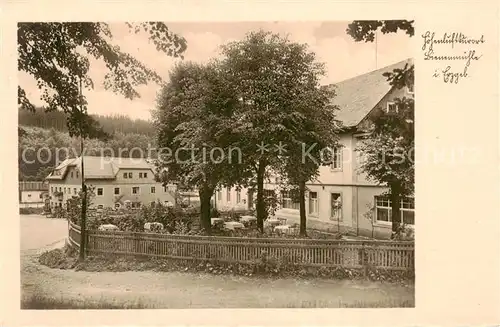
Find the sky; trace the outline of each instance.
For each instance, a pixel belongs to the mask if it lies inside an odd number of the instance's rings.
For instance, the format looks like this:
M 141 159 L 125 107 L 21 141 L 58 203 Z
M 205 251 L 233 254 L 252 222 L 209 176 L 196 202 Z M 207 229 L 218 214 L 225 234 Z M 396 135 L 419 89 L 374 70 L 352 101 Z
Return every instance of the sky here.
M 413 57 L 413 39 L 403 32 L 395 34 L 377 34 L 377 43 L 356 42 L 345 32 L 349 22 L 330 22 L 217 22 L 184 23 L 176 22 L 166 24 L 174 32 L 184 37 L 187 41 L 187 48 L 183 59 L 203 63 L 220 56 L 219 48 L 223 44 L 244 38 L 246 33 L 261 29 L 288 36 L 292 41 L 308 44 L 309 50 L 315 52 L 319 62 L 325 63 L 327 72 L 321 83 L 326 84 L 334 83 Z M 88 112 L 92 114 L 111 115 L 117 114 L 129 116 L 133 119 L 150 119 L 150 112 L 155 106 L 157 93 L 162 86 L 152 83 L 138 88 L 141 97 L 132 101 L 104 89 L 103 84 L 106 68 L 103 62 L 92 59 L 89 73 L 94 82 L 94 90 L 84 90 L 88 103 Z M 182 60 L 170 57 L 156 51 L 154 45 L 150 43 L 146 34 L 133 34 L 124 23 L 111 23 L 110 27 L 113 34 L 113 43 L 132 55 L 156 71 L 167 81 L 170 70 L 175 63 Z M 44 106 L 34 79 L 26 73 L 19 71 L 19 84 L 25 88 L 28 97 L 35 105 Z

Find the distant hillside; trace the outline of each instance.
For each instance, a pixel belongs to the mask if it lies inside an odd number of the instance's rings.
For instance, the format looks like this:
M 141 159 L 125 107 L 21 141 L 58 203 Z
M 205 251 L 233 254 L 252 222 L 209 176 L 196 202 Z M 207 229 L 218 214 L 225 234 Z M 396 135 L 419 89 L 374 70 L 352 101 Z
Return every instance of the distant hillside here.
M 112 134 L 117 132 L 127 134 L 129 133 L 142 134 L 150 136 L 155 136 L 154 126 L 150 121 L 139 119 L 132 119 L 123 115 L 101 116 L 103 115 L 92 115 L 100 124 L 106 132 Z M 37 108 L 35 112 L 31 112 L 20 108 L 18 111 L 18 124 L 26 126 L 39 127 L 49 129 L 54 128 L 56 131 L 67 132 L 66 117 L 64 113 L 59 111 L 49 112 L 44 112 L 44 108 Z
M 67 132 L 58 131 L 54 128 L 49 129 L 30 126 L 20 126 L 25 132 L 18 137 L 18 152 L 19 180 L 40 180 L 47 176 L 51 169 L 67 157 L 74 157 L 80 155 L 80 144 L 79 140 L 75 138 L 71 138 Z M 145 134 L 131 133 L 115 132 L 112 139 L 106 142 L 95 140 L 87 140 L 85 144 L 86 150 L 85 154 L 94 156 L 107 155 L 138 158 L 139 157 L 148 155 L 148 149 L 156 147 L 156 138 Z M 141 149 L 142 153 L 136 149 Z

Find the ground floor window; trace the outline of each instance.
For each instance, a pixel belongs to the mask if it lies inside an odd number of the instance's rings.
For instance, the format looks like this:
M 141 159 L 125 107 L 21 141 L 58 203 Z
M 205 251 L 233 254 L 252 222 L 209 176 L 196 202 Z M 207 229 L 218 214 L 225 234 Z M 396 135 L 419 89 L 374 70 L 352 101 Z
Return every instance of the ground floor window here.
M 391 215 L 392 217 L 392 201 L 388 197 L 384 196 L 375 196 L 376 209 L 376 222 L 384 222 L 388 223 L 392 222 Z M 415 219 L 414 198 L 409 198 L 405 198 L 401 200 L 400 210 L 401 214 L 401 220 L 403 224 L 410 225 L 415 225 L 414 217 Z
M 299 202 L 298 195 L 296 191 L 283 191 L 282 194 L 282 208 L 290 209 L 299 210 Z
M 309 192 L 309 214 L 312 215 L 318 215 L 319 210 L 318 193 L 316 192 Z
M 330 219 L 333 220 L 342 220 L 342 198 L 340 193 L 331 193 L 331 210 Z

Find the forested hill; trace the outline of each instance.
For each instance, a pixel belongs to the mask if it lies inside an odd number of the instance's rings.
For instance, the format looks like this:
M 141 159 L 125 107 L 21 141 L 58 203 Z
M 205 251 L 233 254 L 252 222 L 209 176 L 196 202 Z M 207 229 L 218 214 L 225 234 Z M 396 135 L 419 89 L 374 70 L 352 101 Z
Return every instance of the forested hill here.
M 67 132 L 62 131 L 58 131 L 54 128 L 45 128 L 22 125 L 20 126 L 24 132 L 18 136 L 18 154 L 19 180 L 29 181 L 30 180 L 43 180 L 51 171 L 56 166 L 66 158 L 78 156 L 80 152 L 80 141 L 76 138 L 71 138 Z M 156 149 L 156 137 L 138 133 L 125 133 L 117 131 L 113 134 L 111 139 L 104 141 L 93 139 L 86 140 L 85 145 L 86 150 L 84 154 L 92 156 L 111 156 L 130 157 L 137 158 L 149 156 L 149 149 Z
M 155 134 L 154 128 L 152 122 L 140 119 L 132 119 L 123 115 L 101 116 L 103 115 L 91 115 L 96 119 L 106 132 L 111 134 L 118 133 L 128 134 L 130 133 L 147 135 L 148 136 L 154 136 Z M 18 125 L 37 127 L 48 129 L 53 129 L 62 132 L 67 132 L 66 117 L 64 113 L 59 111 L 49 112 L 45 112 L 43 108 L 37 108 L 35 112 L 31 112 L 20 108 L 18 111 Z

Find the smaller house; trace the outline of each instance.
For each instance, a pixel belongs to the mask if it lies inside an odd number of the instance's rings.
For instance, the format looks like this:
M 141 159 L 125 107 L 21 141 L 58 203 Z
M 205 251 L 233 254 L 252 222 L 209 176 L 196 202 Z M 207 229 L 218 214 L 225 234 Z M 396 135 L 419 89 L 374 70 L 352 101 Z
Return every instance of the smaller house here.
M 20 208 L 40 208 L 44 207 L 46 199 L 48 199 L 48 190 L 49 186 L 48 183 L 40 181 L 20 181 L 19 184 L 19 204 Z
M 175 204 L 176 185 L 164 185 L 155 179 L 156 168 L 154 164 L 145 159 L 135 158 L 103 157 L 84 156 L 83 166 L 86 186 L 95 188 L 95 196 L 92 200 L 91 207 L 100 208 L 117 208 L 127 207 L 136 208 L 158 202 L 165 204 Z M 46 178 L 49 183 L 50 201 L 50 208 L 66 207 L 67 201 L 80 194 L 82 182 L 82 162 L 80 157 L 67 159 L 57 166 L 51 174 Z

